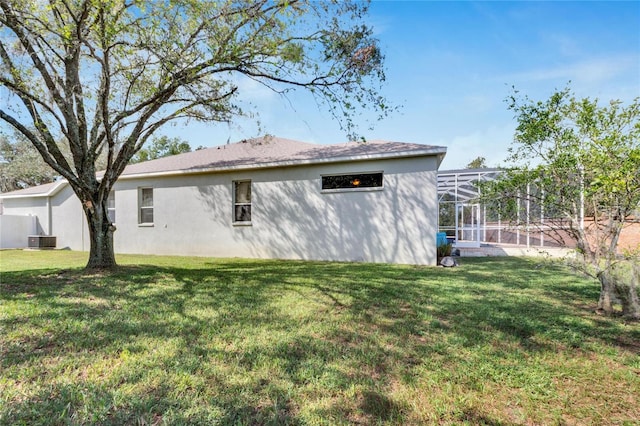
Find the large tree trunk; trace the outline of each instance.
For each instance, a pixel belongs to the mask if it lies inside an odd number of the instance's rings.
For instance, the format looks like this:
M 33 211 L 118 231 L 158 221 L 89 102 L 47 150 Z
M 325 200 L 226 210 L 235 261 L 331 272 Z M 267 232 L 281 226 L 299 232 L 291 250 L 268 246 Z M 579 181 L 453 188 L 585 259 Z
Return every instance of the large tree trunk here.
M 636 262 L 630 262 L 626 264 L 620 264 L 609 267 L 598 275 L 601 285 L 601 291 L 598 306 L 598 311 L 610 314 L 614 314 L 614 304 L 619 303 L 622 309 L 622 315 L 629 318 L 636 319 L 640 319 L 640 299 L 638 295 L 638 287 L 640 287 L 640 265 Z
M 107 211 L 105 203 L 100 202 L 84 201 L 83 207 L 87 220 L 89 230 L 90 242 L 90 251 L 89 258 L 86 269 L 108 269 L 117 266 L 115 259 L 113 240 L 113 235 L 115 228 L 108 218 Z
M 613 282 L 613 278 L 609 270 L 606 270 L 599 273 L 598 276 L 601 286 L 600 296 L 597 309 L 599 312 L 603 312 L 607 314 L 611 314 L 614 312 L 615 288 Z
M 640 265 L 636 262 L 632 262 L 630 266 L 630 278 L 628 283 L 622 282 L 617 285 L 617 291 L 622 307 L 622 312 L 623 316 L 634 319 L 640 319 L 640 301 L 637 290 L 640 285 Z

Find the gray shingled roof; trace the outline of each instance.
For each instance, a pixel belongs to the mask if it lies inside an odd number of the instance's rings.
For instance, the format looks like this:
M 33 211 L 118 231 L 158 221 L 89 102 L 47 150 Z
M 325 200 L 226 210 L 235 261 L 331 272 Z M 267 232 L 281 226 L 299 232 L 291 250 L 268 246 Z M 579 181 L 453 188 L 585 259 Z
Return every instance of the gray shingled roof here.
M 7 196 L 25 197 L 34 196 L 40 196 L 51 195 L 56 192 L 60 186 L 66 185 L 66 180 L 62 180 L 54 182 L 40 185 L 19 190 L 17 190 L 5 193 L 0 193 L 0 198 Z
M 177 155 L 130 165 L 126 167 L 120 178 L 124 179 L 138 177 L 185 173 L 211 172 L 235 169 L 248 169 L 334 162 L 356 161 L 375 159 L 437 155 L 442 157 L 447 152 L 445 147 L 406 143 L 382 141 L 353 142 L 329 145 L 320 145 L 269 136 L 265 136 Z M 56 189 L 56 185 L 67 181 L 62 181 L 3 194 L 0 197 L 29 196 L 47 195 Z
M 257 168 L 316 163 L 360 160 L 378 158 L 429 155 L 444 155 L 446 148 L 426 145 L 381 141 L 371 141 L 364 143 L 354 142 L 330 145 L 318 145 L 281 138 L 267 136 L 168 157 L 127 166 L 122 174 L 122 178 L 151 174 L 164 174 L 174 172 L 185 173 L 203 171 L 218 171 L 241 168 Z

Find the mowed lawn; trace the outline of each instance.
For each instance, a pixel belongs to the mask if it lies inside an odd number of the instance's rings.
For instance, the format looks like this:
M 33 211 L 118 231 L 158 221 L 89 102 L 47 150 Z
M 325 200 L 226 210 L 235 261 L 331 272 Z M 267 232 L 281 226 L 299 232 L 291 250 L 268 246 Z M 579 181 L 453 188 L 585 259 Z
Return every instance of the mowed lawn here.
M 137 256 L 118 256 L 119 270 L 107 273 L 87 273 L 82 270 L 87 254 L 67 251 L 1 251 L 0 256 L 0 424 L 146 424 L 258 425 L 355 424 L 485 424 L 489 425 L 576 424 L 640 424 L 640 324 L 593 314 L 599 288 L 593 281 L 575 276 L 560 264 L 542 260 L 509 258 L 462 259 L 459 269 L 365 264 Z

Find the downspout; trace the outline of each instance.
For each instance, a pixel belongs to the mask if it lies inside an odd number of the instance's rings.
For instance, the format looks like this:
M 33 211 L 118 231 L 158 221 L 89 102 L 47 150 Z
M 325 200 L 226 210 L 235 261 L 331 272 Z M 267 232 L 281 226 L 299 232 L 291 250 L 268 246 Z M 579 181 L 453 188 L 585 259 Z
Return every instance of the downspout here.
M 47 196 L 47 232 L 48 236 L 52 236 L 53 234 L 52 225 L 53 227 L 52 218 L 52 209 L 51 196 Z

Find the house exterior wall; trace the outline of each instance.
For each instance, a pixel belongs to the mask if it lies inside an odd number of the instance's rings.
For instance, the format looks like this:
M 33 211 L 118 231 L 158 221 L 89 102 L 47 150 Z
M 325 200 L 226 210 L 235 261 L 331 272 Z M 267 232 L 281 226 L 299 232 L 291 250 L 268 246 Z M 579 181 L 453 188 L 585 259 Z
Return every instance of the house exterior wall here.
M 257 170 L 149 179 L 120 180 L 115 187 L 116 221 L 115 252 L 239 257 L 359 261 L 422 264 L 436 264 L 435 243 L 437 215 L 436 176 L 436 157 L 377 161 Z M 321 192 L 321 175 L 327 174 L 369 172 L 384 171 L 384 188 L 380 190 Z M 233 225 L 233 182 L 237 180 L 252 180 L 252 225 Z M 153 187 L 154 226 L 138 225 L 138 207 L 139 188 Z
M 116 230 L 114 243 L 116 253 L 130 253 L 224 257 L 269 258 L 427 264 L 436 264 L 437 200 L 437 157 L 409 158 L 337 163 L 239 171 L 119 180 L 114 187 L 115 193 Z M 58 236 L 58 246 L 78 250 L 89 250 L 88 232 L 79 201 L 68 186 L 51 197 L 52 235 Z M 321 175 L 384 172 L 383 189 L 332 191 L 321 191 Z M 233 180 L 252 180 L 252 225 L 233 225 Z M 153 188 L 153 226 L 138 224 L 139 188 Z M 5 214 L 14 214 L 17 202 L 23 203 L 24 212 L 35 212 L 25 199 L 5 199 Z M 47 217 L 39 209 L 38 218 Z
M 49 235 L 49 212 L 48 201 L 46 197 L 32 197 L 28 198 L 23 198 L 7 199 L 3 200 L 3 215 L 26 216 L 35 216 L 36 218 L 35 228 L 33 233 L 37 235 Z M 27 245 L 26 236 L 25 239 L 24 248 Z
M 74 250 L 88 250 L 89 244 L 88 229 L 80 203 L 71 188 L 67 185 L 52 196 L 9 198 L 3 199 L 4 215 L 35 216 L 35 231 L 30 231 L 28 234 L 56 236 L 56 248 L 68 248 Z M 24 245 L 16 248 L 27 247 L 27 235 L 24 235 Z M 3 225 L 3 234 L 5 233 Z
M 79 200 L 71 188 L 68 185 L 52 196 L 50 202 L 52 207 L 51 212 L 52 219 L 51 234 L 49 234 L 57 237 L 57 248 L 66 248 L 80 251 L 89 250 L 90 242 L 86 220 Z
M 1 214 L 0 217 L 0 249 L 17 248 L 24 248 L 28 246 L 28 235 L 32 235 L 37 234 L 37 216 L 18 216 Z

